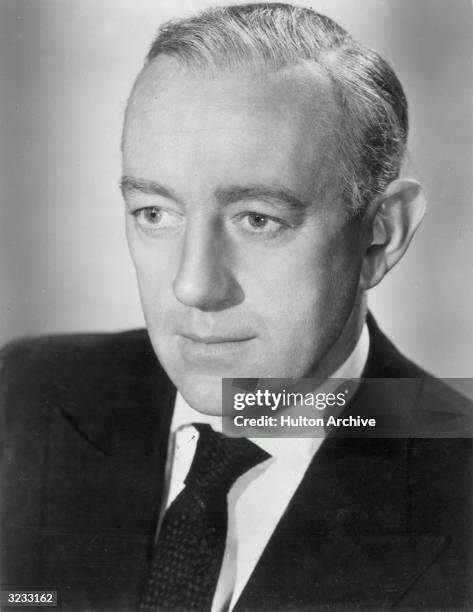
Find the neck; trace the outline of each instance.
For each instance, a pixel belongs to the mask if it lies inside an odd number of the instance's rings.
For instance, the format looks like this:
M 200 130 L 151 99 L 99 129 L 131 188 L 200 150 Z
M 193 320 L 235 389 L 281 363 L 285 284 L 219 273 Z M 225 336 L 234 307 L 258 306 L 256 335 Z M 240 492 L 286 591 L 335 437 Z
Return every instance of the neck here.
M 315 377 L 324 379 L 333 375 L 342 365 L 348 358 L 353 351 L 359 339 L 366 319 L 367 309 L 366 296 L 365 292 L 360 292 L 353 309 L 344 327 L 321 365 L 317 370 Z

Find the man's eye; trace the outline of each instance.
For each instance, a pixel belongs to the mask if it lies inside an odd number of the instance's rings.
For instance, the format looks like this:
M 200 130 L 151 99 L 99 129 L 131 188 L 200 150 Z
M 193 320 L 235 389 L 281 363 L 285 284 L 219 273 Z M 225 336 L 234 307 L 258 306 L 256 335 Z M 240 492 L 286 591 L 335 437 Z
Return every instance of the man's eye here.
M 148 232 L 158 230 L 165 229 L 177 226 L 182 222 L 181 216 L 177 214 L 156 206 L 151 207 L 146 207 L 135 210 L 132 214 L 135 218 L 140 228 Z
M 147 223 L 153 224 L 159 224 L 162 219 L 162 211 L 156 207 L 151 208 L 142 209 L 141 214 L 143 218 Z
M 259 213 L 252 213 L 245 213 L 239 216 L 238 222 L 245 231 L 255 234 L 274 234 L 284 229 L 286 224 L 282 221 L 271 216 Z

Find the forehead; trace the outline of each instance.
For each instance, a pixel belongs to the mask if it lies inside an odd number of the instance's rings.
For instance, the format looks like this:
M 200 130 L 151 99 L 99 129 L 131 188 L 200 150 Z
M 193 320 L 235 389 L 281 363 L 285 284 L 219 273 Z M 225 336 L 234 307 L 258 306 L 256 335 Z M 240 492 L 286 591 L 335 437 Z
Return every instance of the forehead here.
M 124 173 L 140 178 L 155 178 L 155 174 L 175 176 L 177 169 L 196 172 L 199 167 L 206 167 L 206 174 L 214 174 L 216 179 L 241 180 L 271 180 L 271 175 L 302 183 L 309 189 L 313 181 L 327 175 L 334 164 L 336 153 L 337 110 L 329 79 L 319 66 L 304 64 L 266 73 L 242 72 L 204 73 L 187 67 L 170 57 L 160 56 L 145 69 L 136 82 L 127 110 L 123 137 Z M 232 169 L 235 174 L 246 175 L 231 177 Z

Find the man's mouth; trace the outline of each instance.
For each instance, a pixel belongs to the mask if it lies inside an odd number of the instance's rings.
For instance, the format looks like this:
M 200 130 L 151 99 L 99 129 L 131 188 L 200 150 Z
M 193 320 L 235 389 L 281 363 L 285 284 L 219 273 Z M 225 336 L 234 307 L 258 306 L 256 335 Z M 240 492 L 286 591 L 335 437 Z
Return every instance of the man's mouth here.
M 255 338 L 255 335 L 229 334 L 211 334 L 201 335 L 187 332 L 178 334 L 191 342 L 209 345 L 216 344 L 227 344 L 246 342 Z
M 182 357 L 191 364 L 195 366 L 205 366 L 205 364 L 215 367 L 219 365 L 231 366 L 240 356 L 244 355 L 251 343 L 257 336 L 246 334 L 206 334 L 202 335 L 198 334 L 185 332 L 177 335 L 178 343 Z

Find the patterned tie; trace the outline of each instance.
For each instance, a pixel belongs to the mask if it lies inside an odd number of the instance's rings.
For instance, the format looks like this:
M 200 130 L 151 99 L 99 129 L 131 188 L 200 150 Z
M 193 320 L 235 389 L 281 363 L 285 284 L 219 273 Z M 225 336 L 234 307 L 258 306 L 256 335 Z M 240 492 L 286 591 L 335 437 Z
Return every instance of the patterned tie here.
M 141 603 L 141 610 L 178 610 L 209 611 L 211 607 L 224 553 L 227 525 L 227 493 L 238 477 L 270 456 L 260 448 L 245 438 L 230 438 L 213 431 L 208 425 L 194 424 L 200 435 L 191 467 L 185 481 L 185 487 L 170 505 L 164 516 L 153 558 L 146 588 Z

